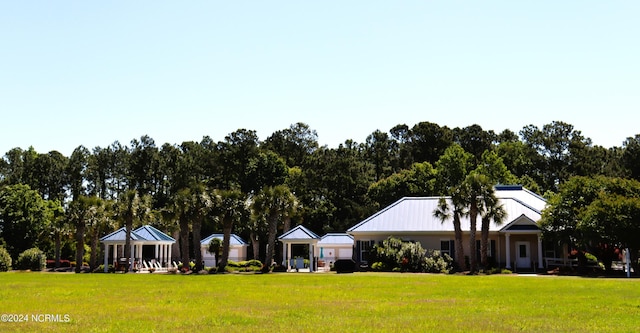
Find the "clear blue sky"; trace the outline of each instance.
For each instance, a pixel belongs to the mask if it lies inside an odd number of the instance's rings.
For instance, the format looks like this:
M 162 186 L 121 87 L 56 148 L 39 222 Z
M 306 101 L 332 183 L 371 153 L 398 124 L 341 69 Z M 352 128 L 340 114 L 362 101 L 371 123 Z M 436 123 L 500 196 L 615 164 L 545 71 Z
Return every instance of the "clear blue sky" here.
M 238 128 L 256 129 L 261 139 L 296 122 L 305 122 L 318 132 L 320 144 L 334 147 L 348 139 L 363 142 L 376 128 L 386 132 L 395 125 L 428 121 L 452 128 L 478 124 L 485 129 L 518 131 L 530 123 L 539 127 L 557 119 L 569 123 L 600 146 L 621 146 L 625 138 L 640 133 L 640 1 L 433 1 L 155 1 L 113 2 L 95 1 L 5 1 L 0 4 L 0 155 L 12 148 L 33 146 L 39 152 L 57 150 L 68 156 L 76 146 L 106 146 L 117 140 L 124 144 L 147 133 L 159 145 L 200 139 L 207 134 L 217 141 Z

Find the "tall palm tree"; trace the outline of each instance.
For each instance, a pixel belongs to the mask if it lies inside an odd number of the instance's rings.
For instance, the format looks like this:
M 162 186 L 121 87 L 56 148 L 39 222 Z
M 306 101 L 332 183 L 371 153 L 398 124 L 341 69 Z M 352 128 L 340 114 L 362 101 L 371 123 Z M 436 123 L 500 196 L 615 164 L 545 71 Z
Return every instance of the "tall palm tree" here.
M 477 252 L 476 240 L 477 224 L 477 217 L 484 212 L 485 206 L 485 198 L 493 193 L 493 188 L 487 176 L 474 171 L 472 171 L 466 178 L 461 187 L 461 195 L 468 208 L 468 215 L 470 222 L 469 232 L 470 268 L 471 273 L 476 273 L 478 268 L 476 252 Z
M 116 216 L 119 221 L 125 225 L 126 233 L 124 256 L 129 264 L 129 269 L 132 269 L 133 265 L 131 249 L 131 233 L 133 228 L 134 222 L 142 222 L 147 218 L 150 211 L 151 203 L 151 197 L 147 195 L 140 196 L 136 190 L 131 189 L 124 192 L 120 195 L 116 204 Z
M 507 216 L 507 213 L 502 204 L 500 204 L 499 199 L 495 197 L 494 190 L 492 193 L 485 196 L 484 199 L 485 209 L 482 215 L 481 226 L 481 246 L 480 250 L 481 256 L 481 265 L 486 268 L 488 267 L 488 262 L 487 258 L 488 254 L 488 241 L 490 222 L 493 220 L 496 225 L 501 225 Z
M 269 270 L 275 251 L 275 243 L 278 225 L 280 221 L 283 221 L 288 218 L 293 214 L 297 200 L 294 195 L 286 185 L 278 185 L 272 187 L 268 186 L 262 189 L 255 197 L 253 201 L 253 215 L 261 215 L 265 217 L 267 222 L 267 246 L 265 258 L 263 262 L 265 266 L 265 271 Z
M 466 268 L 463 245 L 462 242 L 462 230 L 460 220 L 461 216 L 465 213 L 465 208 L 459 195 L 457 195 L 458 191 L 454 191 L 454 194 L 451 198 L 451 205 L 445 197 L 439 199 L 438 205 L 436 209 L 433 213 L 433 216 L 439 219 L 443 223 L 451 219 L 452 219 L 454 227 L 455 259 L 459 270 L 465 270 Z
M 69 208 L 67 212 L 69 216 L 69 220 L 75 224 L 76 228 L 75 238 L 76 242 L 76 263 L 75 272 L 80 274 L 83 265 L 84 249 L 85 242 L 84 241 L 87 220 L 92 213 L 92 210 L 95 210 L 96 202 L 98 199 L 95 197 L 88 197 L 80 195 L 69 204 Z
M 96 198 L 93 208 L 88 215 L 87 220 L 88 235 L 90 248 L 90 257 L 89 262 L 90 270 L 93 271 L 97 266 L 97 258 L 99 237 L 103 230 L 111 228 L 112 220 L 110 215 L 111 213 L 111 202 L 109 201 Z
M 248 211 L 247 206 L 247 200 L 244 194 L 239 190 L 216 190 L 214 193 L 216 208 L 215 206 L 214 214 L 219 218 L 222 223 L 223 234 L 222 249 L 222 254 L 218 266 L 218 271 L 223 272 L 228 262 L 230 246 L 230 237 L 234 225 L 242 221 L 246 216 Z
M 179 190 L 174 198 L 173 207 L 175 216 L 177 216 L 180 224 L 180 233 L 181 253 L 183 265 L 183 269 L 187 269 L 190 261 L 188 240 L 189 236 L 189 228 L 191 225 L 192 237 L 192 246 L 194 253 L 195 266 L 194 269 L 198 271 L 203 269 L 201 246 L 201 230 L 202 224 L 206 217 L 210 215 L 211 210 L 213 206 L 213 201 L 204 184 L 198 183 L 186 188 Z

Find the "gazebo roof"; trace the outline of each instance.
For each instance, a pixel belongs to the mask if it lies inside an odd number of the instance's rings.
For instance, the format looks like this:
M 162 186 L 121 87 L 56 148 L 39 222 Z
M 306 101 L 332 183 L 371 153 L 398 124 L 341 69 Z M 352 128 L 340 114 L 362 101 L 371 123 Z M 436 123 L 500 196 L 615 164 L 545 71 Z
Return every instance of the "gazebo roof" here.
M 162 232 L 156 228 L 150 225 L 146 225 L 139 228 L 134 231 L 137 234 L 141 236 L 146 240 L 153 240 L 160 241 L 175 242 L 175 239 Z
M 316 240 L 321 238 L 316 234 L 310 230 L 301 225 L 299 225 L 285 233 L 278 238 L 280 240 Z
M 100 239 L 101 242 L 125 242 L 126 240 L 126 229 L 127 228 L 123 227 L 105 236 Z M 143 241 L 146 239 L 134 231 L 131 231 L 131 240 L 134 241 Z
M 248 246 L 248 243 L 242 239 L 242 238 L 235 234 L 231 234 L 230 239 L 230 245 L 233 246 Z M 212 239 L 217 238 L 221 240 L 223 240 L 224 235 L 220 233 L 210 235 L 201 241 L 201 245 L 208 245 L 211 241 Z
M 175 240 L 157 229 L 149 225 L 144 226 L 139 228 L 131 231 L 131 241 L 155 244 L 168 243 L 175 243 Z M 122 243 L 126 243 L 126 229 L 127 228 L 123 227 L 105 236 L 100 239 L 101 242 Z

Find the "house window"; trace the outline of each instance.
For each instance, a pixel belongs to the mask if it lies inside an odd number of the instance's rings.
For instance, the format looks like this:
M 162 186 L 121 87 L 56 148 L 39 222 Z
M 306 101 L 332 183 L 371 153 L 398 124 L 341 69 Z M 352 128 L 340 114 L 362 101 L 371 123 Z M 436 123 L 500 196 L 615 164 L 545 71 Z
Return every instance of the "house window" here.
M 455 258 L 455 241 L 453 240 L 441 240 L 440 248 L 440 252 L 443 254 L 448 254 L 451 258 Z
M 495 240 L 488 240 L 487 247 L 487 257 L 492 258 L 494 257 L 496 242 Z M 480 240 L 476 240 L 476 251 L 477 261 L 481 260 L 481 242 Z
M 528 257 L 527 252 L 527 246 L 523 244 L 522 244 L 520 245 L 519 246 L 519 257 L 522 258 L 526 258 Z
M 360 261 L 364 263 L 368 263 L 369 261 L 369 253 L 375 244 L 375 241 L 371 240 L 364 240 L 362 241 L 358 241 L 360 250 Z

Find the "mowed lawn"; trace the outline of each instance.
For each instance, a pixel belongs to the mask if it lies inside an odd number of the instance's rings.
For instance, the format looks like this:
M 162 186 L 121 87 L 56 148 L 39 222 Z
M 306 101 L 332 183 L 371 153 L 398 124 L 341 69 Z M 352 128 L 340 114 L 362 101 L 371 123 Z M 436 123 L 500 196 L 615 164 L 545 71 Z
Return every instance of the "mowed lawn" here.
M 151 274 L 99 274 L 21 273 L 0 273 L 0 314 L 19 314 L 28 316 L 30 321 L 19 323 L 0 323 L 0 332 L 22 331 L 73 332 L 187 332 L 191 331 L 212 332 L 433 332 L 455 331 L 474 332 L 519 332 L 523 331 L 568 332 L 630 332 L 640 330 L 640 279 L 599 279 L 572 277 L 542 277 L 509 275 L 473 276 L 387 273 L 323 274 L 287 274 L 245 275 L 237 274 L 190 276 Z M 62 320 L 66 314 L 69 323 L 41 322 L 45 314 L 58 315 Z M 33 315 L 40 316 L 40 322 L 31 321 Z

